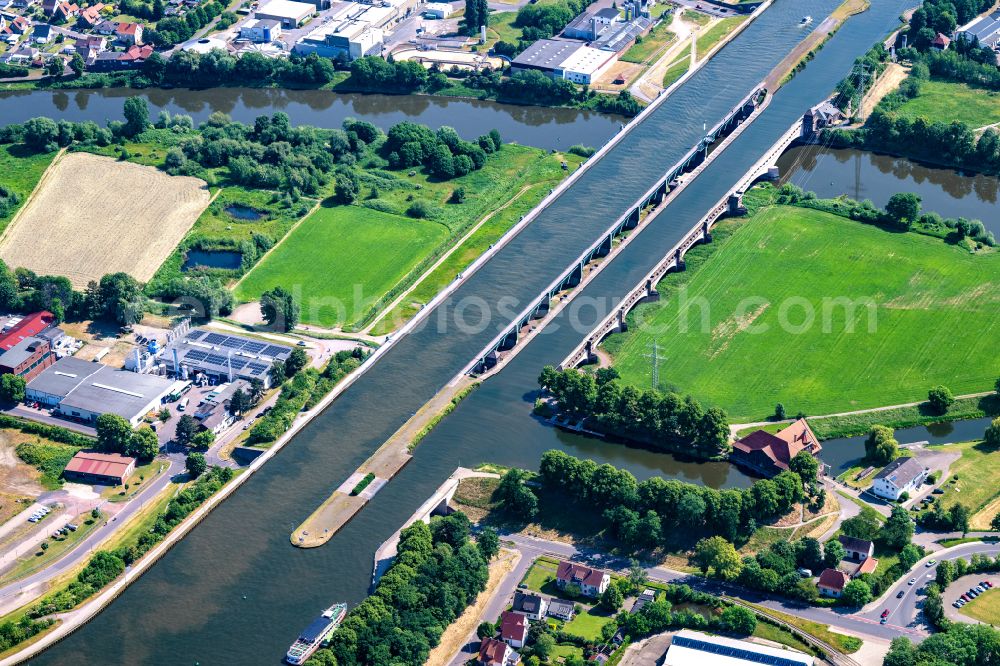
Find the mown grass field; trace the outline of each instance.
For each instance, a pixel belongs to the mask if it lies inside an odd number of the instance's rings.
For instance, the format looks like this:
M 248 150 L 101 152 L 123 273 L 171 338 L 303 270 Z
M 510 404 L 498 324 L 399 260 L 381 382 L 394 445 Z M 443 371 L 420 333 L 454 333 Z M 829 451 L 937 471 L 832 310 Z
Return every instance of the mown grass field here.
M 988 447 L 982 442 L 968 442 L 940 448 L 950 453 L 961 452 L 961 457 L 950 466 L 948 479 L 939 486 L 945 492 L 936 499 L 945 510 L 958 503 L 965 505 L 973 515 L 971 525 L 973 529 L 990 530 L 990 522 L 997 511 L 997 499 L 1000 495 L 1000 489 L 996 482 L 996 472 L 1000 459 L 1000 451 Z M 959 479 L 953 482 L 955 475 Z M 982 511 L 989 506 L 990 510 Z
M 55 157 L 57 153 L 33 153 L 29 151 L 21 144 L 9 144 L 0 146 L 0 185 L 19 197 L 19 205 L 10 207 L 6 212 L 0 210 L 0 234 L 4 231 L 11 220 L 35 188 L 44 173 Z
M 687 256 L 688 271 L 661 282 L 662 303 L 643 306 L 633 312 L 631 329 L 608 346 L 625 381 L 647 387 L 650 376 L 649 350 L 654 338 L 660 342 L 660 384 L 690 393 L 705 403 L 724 407 L 733 422 L 763 419 L 772 414 L 776 403 L 782 402 L 790 413 L 825 414 L 925 400 L 928 388 L 943 383 L 959 394 L 989 390 L 1000 373 L 1000 356 L 985 352 L 981 342 L 1000 336 L 1000 252 L 977 256 L 937 239 L 915 234 L 892 233 L 822 212 L 795 207 L 777 206 L 764 209 L 744 221 L 729 221 L 713 230 L 717 242 L 697 248 Z M 850 316 L 838 297 L 860 304 Z
M 371 332 L 375 335 L 384 335 L 396 329 L 412 317 L 443 288 L 485 251 L 545 197 L 566 175 L 574 170 L 583 162 L 583 158 L 570 154 L 551 154 L 534 163 L 525 184 L 506 208 L 491 211 L 491 217 L 450 255 L 437 268 L 418 283 L 412 292 L 390 312 L 377 321 Z M 565 159 L 570 171 L 563 171 L 560 164 Z
M 623 54 L 620 61 L 642 64 L 648 62 L 655 55 L 660 53 L 676 40 L 676 35 L 670 31 L 666 22 L 662 22 L 656 26 Z
M 721 20 L 709 28 L 705 33 L 698 36 L 696 51 L 698 61 L 702 60 L 712 48 L 747 20 L 749 16 L 732 16 Z
M 930 80 L 922 82 L 919 95 L 903 104 L 896 112 L 901 116 L 910 118 L 923 117 L 931 121 L 949 122 L 956 121 L 962 122 L 974 128 L 1000 122 L 1000 93 L 955 82 Z
M 662 82 L 662 86 L 666 88 L 682 77 L 688 70 L 690 66 L 690 62 L 689 50 L 686 50 L 681 58 L 670 65 L 665 72 Z
M 300 297 L 302 322 L 328 327 L 351 321 L 400 281 L 428 253 L 448 236 L 447 228 L 437 222 L 411 219 L 356 206 L 319 209 L 305 220 L 236 286 L 236 297 L 242 300 L 257 300 L 263 292 L 280 285 Z

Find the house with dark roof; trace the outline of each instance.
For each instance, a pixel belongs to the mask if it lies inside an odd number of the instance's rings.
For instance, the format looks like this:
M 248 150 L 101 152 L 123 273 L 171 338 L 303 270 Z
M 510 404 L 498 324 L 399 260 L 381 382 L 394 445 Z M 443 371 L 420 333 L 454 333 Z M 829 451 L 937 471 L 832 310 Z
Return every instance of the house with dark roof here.
M 802 122 L 803 136 L 807 138 L 812 137 L 822 129 L 830 127 L 839 124 L 845 120 L 845 116 L 841 110 L 829 101 L 824 101 L 805 112 Z
M 556 598 L 549 600 L 547 615 L 561 620 L 568 621 L 572 620 L 575 612 L 575 606 L 572 602 Z
M 39 24 L 34 27 L 31 37 L 32 41 L 38 44 L 45 44 L 50 40 L 51 36 L 52 26 L 48 24 Z
M 500 618 L 500 639 L 514 648 L 520 648 L 524 646 L 527 638 L 529 627 L 529 623 L 528 619 L 525 615 L 511 611 L 504 611 Z
M 656 600 L 656 594 L 654 590 L 647 588 L 638 596 L 629 612 L 631 613 L 635 613 L 641 610 L 642 608 Z
M 482 640 L 479 655 L 477 662 L 480 666 L 509 666 L 516 664 L 520 661 L 520 655 L 507 644 L 500 640 L 492 638 L 486 638 Z
M 541 620 L 545 615 L 547 610 L 548 604 L 547 600 L 539 595 L 517 591 L 513 600 L 512 609 L 514 612 L 522 614 L 533 620 Z
M 55 362 L 55 356 L 51 351 L 51 346 L 47 340 L 36 337 L 28 337 L 21 340 L 9 350 L 0 352 L 0 375 L 13 374 L 23 377 L 26 382 L 31 380 Z
M 610 576 L 605 572 L 582 565 L 562 560 L 558 566 L 556 582 L 560 589 L 565 589 L 570 585 L 577 585 L 584 596 L 597 597 L 605 591 L 610 581 Z
M 873 556 L 874 548 L 873 542 L 867 540 L 849 536 L 841 535 L 838 540 L 844 548 L 846 552 L 846 558 L 856 562 L 862 562 Z
M 823 571 L 820 576 L 817 584 L 817 588 L 821 596 L 836 598 L 840 597 L 849 579 L 845 573 L 836 569 L 832 569 L 828 568 Z
M 736 441 L 730 459 L 733 463 L 769 477 L 788 469 L 790 461 L 799 453 L 804 451 L 814 456 L 818 454 L 822 447 L 805 419 L 799 419 L 777 433 L 769 433 L 764 430 L 758 430 Z
M 891 501 L 898 501 L 904 493 L 913 495 L 925 480 L 930 470 L 912 456 L 898 457 L 879 472 L 873 479 L 872 491 L 875 495 Z

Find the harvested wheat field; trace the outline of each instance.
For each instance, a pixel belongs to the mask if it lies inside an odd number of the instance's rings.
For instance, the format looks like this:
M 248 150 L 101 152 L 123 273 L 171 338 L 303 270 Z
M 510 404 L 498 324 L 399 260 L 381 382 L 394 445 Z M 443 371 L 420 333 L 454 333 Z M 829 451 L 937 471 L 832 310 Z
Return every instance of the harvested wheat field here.
M 205 182 L 195 178 L 170 176 L 153 168 L 86 153 L 68 153 L 51 166 L 40 185 L 0 239 L 0 256 L 10 267 L 25 267 L 39 274 L 66 276 L 78 288 L 84 288 L 89 280 L 99 280 L 102 275 L 119 271 L 128 273 L 140 281 L 148 281 L 211 201 Z

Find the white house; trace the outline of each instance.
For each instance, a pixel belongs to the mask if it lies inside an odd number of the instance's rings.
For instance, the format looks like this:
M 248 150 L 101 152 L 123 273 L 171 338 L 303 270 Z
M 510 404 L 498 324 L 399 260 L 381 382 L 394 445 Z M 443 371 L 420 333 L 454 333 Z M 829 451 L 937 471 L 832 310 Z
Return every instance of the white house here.
M 529 628 L 529 622 L 527 616 L 511 611 L 504 611 L 500 619 L 500 636 L 503 641 L 514 648 L 519 648 L 523 647 L 527 639 Z
M 912 495 L 924 481 L 930 470 L 912 457 L 900 457 L 893 461 L 879 472 L 874 478 L 872 492 L 878 496 L 896 502 L 905 493 Z
M 512 610 L 516 613 L 520 613 L 533 620 L 541 620 L 546 614 L 548 603 L 546 599 L 538 595 L 525 593 L 519 591 L 515 593 L 512 605 Z
M 557 584 L 559 588 L 563 589 L 572 584 L 578 585 L 583 595 L 594 598 L 602 594 L 607 588 L 610 582 L 610 576 L 605 572 L 571 562 L 563 561 L 559 565 L 557 571 Z

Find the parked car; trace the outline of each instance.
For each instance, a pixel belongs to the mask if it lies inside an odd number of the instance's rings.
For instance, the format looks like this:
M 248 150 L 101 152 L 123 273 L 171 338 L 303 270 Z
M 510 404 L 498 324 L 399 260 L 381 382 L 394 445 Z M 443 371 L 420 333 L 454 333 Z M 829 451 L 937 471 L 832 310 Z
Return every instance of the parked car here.
M 884 618 L 888 617 L 889 613 L 890 613 L 889 609 L 886 609 L 882 612 L 881 617 Z
M 953 607 L 957 608 L 961 608 L 961 604 L 957 601 L 952 603 Z
M 887 623 L 887 617 L 882 617 L 879 623 L 883 625 Z

